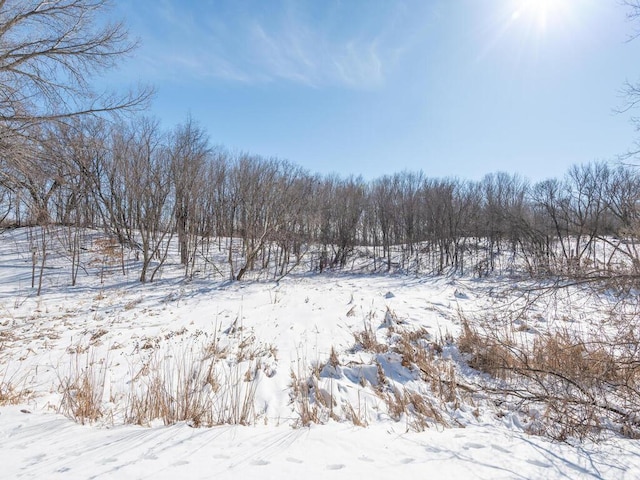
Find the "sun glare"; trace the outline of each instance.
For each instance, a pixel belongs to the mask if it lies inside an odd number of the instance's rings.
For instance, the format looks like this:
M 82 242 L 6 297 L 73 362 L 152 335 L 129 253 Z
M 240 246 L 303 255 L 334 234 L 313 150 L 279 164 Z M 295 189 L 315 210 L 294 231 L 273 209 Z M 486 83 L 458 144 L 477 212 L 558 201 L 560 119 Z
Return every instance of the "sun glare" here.
M 547 55 L 557 47 L 578 49 L 585 39 L 586 31 L 585 26 L 597 3 L 605 0 L 495 0 L 492 4 L 494 9 L 486 24 L 485 43 L 477 59 L 481 59 L 497 48 L 504 47 L 513 53 L 517 61 L 529 58 L 540 58 L 540 55 Z
M 545 31 L 552 23 L 559 23 L 567 16 L 571 0 L 519 0 L 515 10 L 512 15 L 512 20 L 525 21 L 535 27 L 540 31 Z

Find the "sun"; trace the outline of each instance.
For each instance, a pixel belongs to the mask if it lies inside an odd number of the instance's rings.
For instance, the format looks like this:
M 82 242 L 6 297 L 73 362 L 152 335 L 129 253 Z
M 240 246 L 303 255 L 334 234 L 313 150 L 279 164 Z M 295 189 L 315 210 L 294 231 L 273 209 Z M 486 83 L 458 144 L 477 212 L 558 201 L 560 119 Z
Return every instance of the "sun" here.
M 481 32 L 484 37 L 478 59 L 483 59 L 493 51 L 501 49 L 504 54 L 508 52 L 519 62 L 529 58 L 539 59 L 559 49 L 577 51 L 588 38 L 588 32 L 586 28 L 597 4 L 605 0 L 491 0 L 487 3 L 492 9 Z
M 524 21 L 530 24 L 540 31 L 544 32 L 553 24 L 561 23 L 568 15 L 571 5 L 571 0 L 517 0 L 512 16 L 512 21 Z

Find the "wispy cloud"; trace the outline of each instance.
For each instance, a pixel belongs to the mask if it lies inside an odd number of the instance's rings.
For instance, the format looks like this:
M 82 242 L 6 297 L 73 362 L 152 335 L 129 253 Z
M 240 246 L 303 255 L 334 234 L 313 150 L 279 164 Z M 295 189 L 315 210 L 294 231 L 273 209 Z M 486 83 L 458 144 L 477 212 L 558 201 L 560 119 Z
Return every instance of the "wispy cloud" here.
M 143 64 L 158 75 L 184 75 L 202 78 L 209 77 L 233 82 L 260 83 L 283 81 L 314 87 L 337 86 L 358 89 L 373 89 L 384 85 L 387 76 L 411 41 L 411 12 L 403 3 L 374 1 L 344 2 L 333 0 L 324 2 L 283 0 L 268 2 L 237 2 L 233 0 L 209 2 L 179 2 L 175 0 L 165 0 L 158 2 L 141 2 L 138 24 L 143 26 Z
M 272 79 L 284 79 L 312 86 L 339 85 L 354 87 L 372 88 L 382 84 L 384 80 L 383 64 L 386 60 L 384 48 L 380 48 L 376 37 L 361 39 L 352 38 L 342 39 L 329 38 L 321 31 L 315 30 L 304 24 L 290 24 L 274 31 L 267 31 L 263 25 L 256 23 L 251 28 L 252 51 L 256 54 L 254 63 L 264 75 Z

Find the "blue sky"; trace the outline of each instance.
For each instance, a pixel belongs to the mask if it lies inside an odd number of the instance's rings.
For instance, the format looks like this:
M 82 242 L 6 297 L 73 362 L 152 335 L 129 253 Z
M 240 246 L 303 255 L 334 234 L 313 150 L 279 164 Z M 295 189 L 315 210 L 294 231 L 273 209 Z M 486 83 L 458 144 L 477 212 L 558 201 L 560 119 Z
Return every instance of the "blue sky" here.
M 474 179 L 495 171 L 517 172 L 533 180 L 562 175 L 570 165 L 595 160 L 612 160 L 631 147 L 636 135 L 627 115 L 613 113 L 624 102 L 620 94 L 624 81 L 640 79 L 640 40 L 627 42 L 635 27 L 626 20 L 626 9 L 614 0 L 135 0 L 116 0 L 113 14 L 123 19 L 142 44 L 133 57 L 105 79 L 117 87 L 139 82 L 154 84 L 157 92 L 151 111 L 168 128 L 190 116 L 209 132 L 211 142 L 238 151 L 286 159 L 313 172 L 362 175 L 366 180 L 403 170 L 421 170 L 431 177 L 451 176 Z

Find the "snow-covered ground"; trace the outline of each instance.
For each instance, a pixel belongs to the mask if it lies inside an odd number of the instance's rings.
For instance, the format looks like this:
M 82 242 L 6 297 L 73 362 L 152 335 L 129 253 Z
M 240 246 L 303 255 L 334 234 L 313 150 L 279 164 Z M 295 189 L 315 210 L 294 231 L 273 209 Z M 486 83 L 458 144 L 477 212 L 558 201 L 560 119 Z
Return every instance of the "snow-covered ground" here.
M 400 475 L 404 478 L 640 478 L 640 446 L 637 441 L 613 437 L 598 443 L 556 443 L 527 433 L 526 420 L 516 412 L 502 409 L 481 395 L 446 388 L 452 381 L 470 385 L 478 374 L 465 365 L 452 341 L 461 331 L 460 315 L 481 316 L 514 299 L 501 296 L 504 280 L 335 273 L 290 275 L 279 282 L 229 282 L 221 278 L 183 280 L 179 266 L 168 263 L 157 282 L 141 285 L 133 260 L 124 271 L 88 236 L 76 287 L 71 285 L 70 260 L 53 247 L 44 270 L 42 294 L 37 297 L 32 287 L 32 245 L 25 229 L 0 233 L 0 398 L 16 400 L 0 407 L 0 478 L 372 478 Z M 520 328 L 524 335 L 565 320 L 540 313 Z M 570 315 L 575 328 L 588 329 L 593 317 L 586 306 Z M 174 411 L 154 414 L 150 394 L 165 393 L 163 406 L 174 405 Z M 170 422 L 183 405 L 194 410 L 187 421 Z M 88 390 L 95 412 L 78 409 Z M 439 393 L 429 374 L 442 379 Z M 415 361 L 409 361 L 408 349 L 414 349 Z
M 362 428 L 336 423 L 299 429 L 286 426 L 224 426 L 207 429 L 194 429 L 183 424 L 151 428 L 122 426 L 106 429 L 78 425 L 59 415 L 21 414 L 17 407 L 6 407 L 1 410 L 0 445 L 3 478 L 56 478 L 225 479 L 289 479 L 366 478 L 521 479 L 587 478 L 636 479 L 640 470 L 640 450 L 635 442 L 616 440 L 605 444 L 576 447 L 553 443 L 496 425 L 408 433 L 394 425 L 378 425 Z

